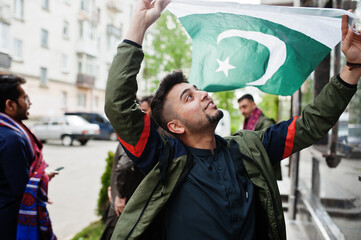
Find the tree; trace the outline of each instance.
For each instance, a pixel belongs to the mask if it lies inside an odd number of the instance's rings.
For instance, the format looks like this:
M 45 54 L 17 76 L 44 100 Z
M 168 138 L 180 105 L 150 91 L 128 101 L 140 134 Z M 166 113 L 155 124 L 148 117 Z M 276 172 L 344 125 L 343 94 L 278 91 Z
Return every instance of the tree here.
M 153 28 L 152 28 L 147 36 L 147 38 L 151 44 L 147 49 L 149 50 L 145 52 L 145 67 L 143 73 L 143 78 L 147 81 L 152 82 L 150 92 L 153 92 L 158 86 L 160 76 L 165 73 L 180 69 L 182 69 L 185 73 L 189 73 L 190 71 L 192 57 L 191 40 L 176 17 L 168 12 L 164 12 Z
M 277 95 L 268 94 L 264 94 L 262 97 L 262 101 L 260 102 L 259 107 L 263 112 L 265 116 L 274 120 L 277 122 L 278 120 L 278 115 L 279 99 Z

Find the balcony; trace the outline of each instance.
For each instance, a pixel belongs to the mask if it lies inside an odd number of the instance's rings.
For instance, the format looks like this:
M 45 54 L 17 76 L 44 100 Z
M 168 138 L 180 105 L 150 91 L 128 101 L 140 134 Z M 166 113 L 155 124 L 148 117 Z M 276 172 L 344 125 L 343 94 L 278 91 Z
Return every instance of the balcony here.
M 11 65 L 11 58 L 8 54 L 0 52 L 0 68 L 4 68 L 9 69 Z
M 76 83 L 77 87 L 84 88 L 94 88 L 95 82 L 95 77 L 86 74 L 78 73 Z
M 98 49 L 96 41 L 92 40 L 79 39 L 77 42 L 77 44 L 76 49 L 77 53 L 81 54 L 85 54 L 89 55 L 93 57 L 97 57 L 98 53 Z
M 115 13 L 119 13 L 122 12 L 120 6 L 120 1 L 116 0 L 108 0 L 107 3 L 107 8 L 111 11 Z

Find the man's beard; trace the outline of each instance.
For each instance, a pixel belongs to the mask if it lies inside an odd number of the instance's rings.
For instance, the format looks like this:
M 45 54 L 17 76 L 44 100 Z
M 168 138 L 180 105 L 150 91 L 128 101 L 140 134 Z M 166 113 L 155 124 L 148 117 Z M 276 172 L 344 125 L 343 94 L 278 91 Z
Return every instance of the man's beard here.
M 199 122 L 195 124 L 189 124 L 187 120 L 181 119 L 181 122 L 192 132 L 206 132 L 210 130 L 214 128 L 215 129 L 219 121 L 224 115 L 222 111 L 220 110 L 218 110 L 216 114 L 215 112 L 215 115 L 211 116 L 207 114 L 206 113 L 206 118 L 208 122 L 208 124 L 205 123 L 207 122 Z
M 210 124 L 215 124 L 217 125 L 219 121 L 223 118 L 224 114 L 221 110 L 218 110 L 216 114 L 213 116 L 206 115 L 207 118 Z

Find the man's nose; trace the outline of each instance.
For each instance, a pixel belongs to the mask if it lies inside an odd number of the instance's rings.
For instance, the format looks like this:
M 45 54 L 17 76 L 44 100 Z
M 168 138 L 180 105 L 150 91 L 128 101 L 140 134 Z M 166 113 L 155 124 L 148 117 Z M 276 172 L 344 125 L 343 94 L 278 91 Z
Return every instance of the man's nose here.
M 208 97 L 208 95 L 209 97 L 208 92 L 204 91 L 199 91 L 200 97 L 202 101 L 209 98 Z

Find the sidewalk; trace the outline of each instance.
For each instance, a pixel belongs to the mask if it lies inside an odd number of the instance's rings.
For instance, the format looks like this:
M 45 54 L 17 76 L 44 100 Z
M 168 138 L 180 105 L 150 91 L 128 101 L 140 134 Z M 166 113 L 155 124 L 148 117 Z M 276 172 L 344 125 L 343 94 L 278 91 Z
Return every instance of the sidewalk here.
M 321 152 L 311 147 L 302 151 L 300 156 L 299 171 L 299 189 L 305 192 L 309 192 L 311 188 L 312 168 L 312 158 L 313 156 L 319 159 L 320 184 L 320 201 L 324 209 L 327 211 L 330 218 L 347 240 L 360 239 L 361 233 L 361 206 L 360 202 L 361 196 L 361 183 L 358 179 L 361 168 L 361 159 L 342 159 L 339 165 L 335 168 L 329 168 L 324 159 Z M 320 236 L 319 230 L 308 215 L 300 213 L 306 208 L 300 204 L 302 202 L 300 198 L 298 211 L 295 221 L 290 220 L 287 211 L 285 211 L 286 226 L 288 239 L 297 239 L 301 240 L 306 239 L 315 239 L 314 235 Z M 281 196 L 283 196 L 284 208 L 288 209 L 287 199 L 290 189 L 290 181 L 288 174 L 287 160 L 282 162 L 283 180 L 278 182 Z

